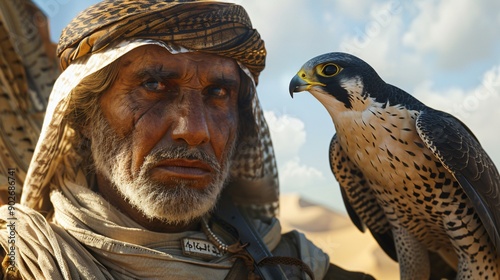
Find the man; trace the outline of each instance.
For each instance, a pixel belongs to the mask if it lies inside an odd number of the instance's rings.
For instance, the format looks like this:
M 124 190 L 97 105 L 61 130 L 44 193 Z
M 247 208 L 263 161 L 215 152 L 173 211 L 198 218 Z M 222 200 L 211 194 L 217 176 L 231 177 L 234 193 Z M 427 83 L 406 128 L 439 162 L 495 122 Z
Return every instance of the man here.
M 1 240 L 5 253 L 3 271 L 8 277 L 70 279 L 251 279 L 280 275 L 278 279 L 337 278 L 370 278 L 362 273 L 351 273 L 329 264 L 328 256 L 297 232 L 281 235 L 279 223 L 274 216 L 277 204 L 278 184 L 272 145 L 255 90 L 259 74 L 263 70 L 266 52 L 259 34 L 252 28 L 246 12 L 239 5 L 205 1 L 140 1 L 104 1 L 82 12 L 63 32 L 57 49 L 63 70 L 52 91 L 40 137 L 27 174 L 20 205 L 13 208 L 10 217 L 5 206 L 0 209 L 0 218 L 5 221 Z

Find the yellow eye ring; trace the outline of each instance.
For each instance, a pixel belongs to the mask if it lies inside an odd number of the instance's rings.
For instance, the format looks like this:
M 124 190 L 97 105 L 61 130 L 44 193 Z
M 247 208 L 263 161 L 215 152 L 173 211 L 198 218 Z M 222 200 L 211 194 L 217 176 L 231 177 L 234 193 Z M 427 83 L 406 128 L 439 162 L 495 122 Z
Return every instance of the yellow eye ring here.
M 321 76 L 326 77 L 332 77 L 338 74 L 342 69 L 341 67 L 336 64 L 332 63 L 328 63 L 318 66 L 318 72 Z

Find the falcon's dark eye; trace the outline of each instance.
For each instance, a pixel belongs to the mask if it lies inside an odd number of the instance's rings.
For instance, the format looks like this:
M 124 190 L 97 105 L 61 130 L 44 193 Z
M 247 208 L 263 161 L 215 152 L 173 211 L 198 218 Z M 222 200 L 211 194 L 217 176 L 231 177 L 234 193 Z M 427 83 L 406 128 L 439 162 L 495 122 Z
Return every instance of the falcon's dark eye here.
M 327 63 L 329 64 L 324 64 L 320 69 L 319 74 L 325 77 L 331 77 L 336 75 L 340 72 L 342 68 L 337 65 L 332 63 Z

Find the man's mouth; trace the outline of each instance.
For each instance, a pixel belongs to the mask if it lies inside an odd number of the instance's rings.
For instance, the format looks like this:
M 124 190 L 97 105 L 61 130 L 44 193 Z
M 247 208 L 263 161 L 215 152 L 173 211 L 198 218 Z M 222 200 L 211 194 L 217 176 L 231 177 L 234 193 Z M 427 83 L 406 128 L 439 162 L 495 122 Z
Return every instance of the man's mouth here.
M 199 160 L 183 159 L 168 159 L 160 161 L 152 170 L 153 175 L 157 175 L 163 178 L 168 177 L 174 177 L 179 179 L 196 180 L 204 179 L 205 177 L 210 175 L 213 171 L 213 168 L 208 164 L 204 162 Z

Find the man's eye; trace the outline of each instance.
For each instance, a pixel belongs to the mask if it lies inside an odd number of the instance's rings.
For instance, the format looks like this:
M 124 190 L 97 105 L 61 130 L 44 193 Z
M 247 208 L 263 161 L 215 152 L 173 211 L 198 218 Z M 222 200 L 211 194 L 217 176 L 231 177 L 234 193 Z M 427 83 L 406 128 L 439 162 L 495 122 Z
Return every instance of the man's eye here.
M 214 86 L 213 87 L 209 87 L 207 90 L 207 94 L 211 96 L 220 97 L 224 97 L 228 95 L 229 94 L 228 90 L 222 87 Z
M 163 91 L 165 90 L 167 86 L 163 83 L 155 80 L 151 80 L 143 83 L 143 86 L 146 90 L 151 91 Z

